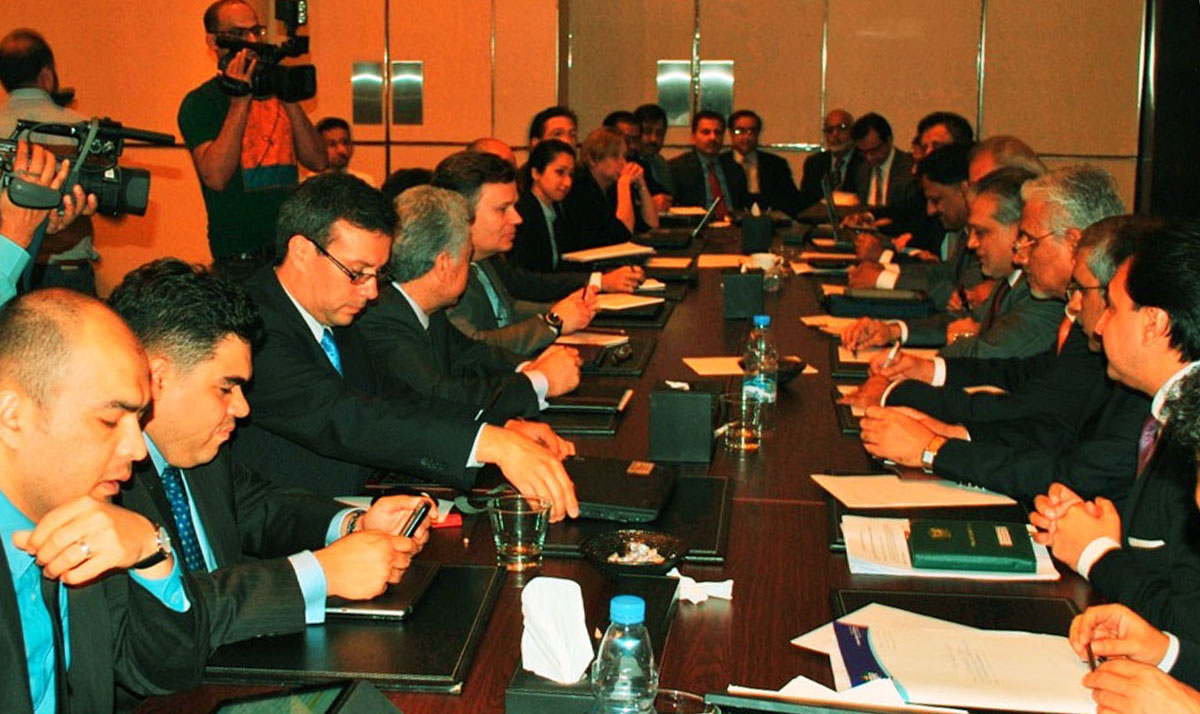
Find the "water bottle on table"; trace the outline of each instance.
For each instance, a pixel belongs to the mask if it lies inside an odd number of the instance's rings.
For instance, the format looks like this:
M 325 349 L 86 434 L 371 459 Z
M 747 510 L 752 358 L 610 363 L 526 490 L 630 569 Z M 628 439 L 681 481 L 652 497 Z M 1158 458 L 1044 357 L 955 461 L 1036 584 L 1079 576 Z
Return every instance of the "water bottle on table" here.
M 610 605 L 610 624 L 601 642 L 597 656 L 592 666 L 591 680 L 595 701 L 594 714 L 652 714 L 654 701 L 658 688 L 658 677 L 649 635 L 644 625 L 645 603 L 642 598 L 631 595 L 619 595 L 612 599 Z
M 766 315 L 756 315 L 753 319 L 753 327 L 748 338 L 742 361 L 744 372 L 742 388 L 743 396 L 753 398 L 761 404 L 761 424 L 763 430 L 773 429 L 778 389 L 778 356 L 770 326 L 770 317 Z

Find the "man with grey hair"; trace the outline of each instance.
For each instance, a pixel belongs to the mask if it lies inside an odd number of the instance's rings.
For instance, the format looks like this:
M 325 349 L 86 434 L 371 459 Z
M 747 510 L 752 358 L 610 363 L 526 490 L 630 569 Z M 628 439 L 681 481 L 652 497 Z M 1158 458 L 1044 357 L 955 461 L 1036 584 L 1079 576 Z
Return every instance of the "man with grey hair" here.
M 919 383 L 916 389 L 904 389 L 913 382 L 903 381 L 883 397 L 886 405 L 915 407 L 925 413 L 916 415 L 889 408 L 872 407 L 863 422 L 863 440 L 869 452 L 911 466 L 921 466 L 948 479 L 983 486 L 1029 502 L 1057 479 L 1066 479 L 1074 491 L 1082 490 L 1121 502 L 1130 489 L 1141 426 L 1149 410 L 1148 398 L 1105 379 L 1096 328 L 1107 306 L 1106 290 L 1118 264 L 1129 255 L 1146 224 L 1127 217 L 1104 219 L 1081 233 L 1068 293 L 1093 358 L 1055 353 L 1022 361 L 958 360 L 966 369 L 953 368 L 958 379 L 971 372 L 975 377 L 934 391 Z M 995 382 L 1009 391 L 1006 395 L 963 395 L 961 386 Z
M 469 209 L 466 199 L 452 190 L 420 185 L 402 193 L 397 199 L 398 226 L 390 263 L 394 278 L 390 285 L 381 288 L 379 300 L 361 317 L 369 348 L 385 380 L 422 394 L 477 409 L 486 420 L 501 423 L 510 418 L 537 415 L 547 399 L 573 390 L 579 383 L 579 356 L 573 349 L 552 345 L 534 360 L 522 362 L 516 355 L 465 336 L 449 320 L 444 309 L 456 303 L 466 289 L 472 255 Z

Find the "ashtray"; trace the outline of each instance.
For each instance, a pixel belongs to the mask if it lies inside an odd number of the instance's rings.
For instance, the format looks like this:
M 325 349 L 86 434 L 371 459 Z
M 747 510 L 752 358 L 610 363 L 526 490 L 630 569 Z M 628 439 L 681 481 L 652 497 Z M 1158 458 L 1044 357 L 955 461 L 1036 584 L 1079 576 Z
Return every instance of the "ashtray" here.
M 781 386 L 786 384 L 803 372 L 807 365 L 805 361 L 799 357 L 795 356 L 780 356 L 777 361 L 777 383 Z M 743 359 L 739 359 L 738 366 L 744 369 Z
M 584 557 L 606 576 L 612 578 L 622 575 L 663 575 L 673 568 L 688 550 L 682 539 L 669 533 L 639 529 L 619 529 L 594 535 L 582 543 L 581 550 Z M 646 547 L 656 549 L 661 562 L 628 563 L 609 561 L 612 556 L 626 556 L 631 544 L 642 544 Z

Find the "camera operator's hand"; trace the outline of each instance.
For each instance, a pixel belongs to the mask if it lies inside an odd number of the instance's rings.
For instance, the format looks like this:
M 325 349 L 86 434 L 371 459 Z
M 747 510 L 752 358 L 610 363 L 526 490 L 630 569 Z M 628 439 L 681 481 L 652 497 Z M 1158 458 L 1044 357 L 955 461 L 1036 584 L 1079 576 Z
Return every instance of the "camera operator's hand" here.
M 95 194 L 89 194 L 85 197 L 81 186 L 77 185 L 73 187 L 72 192 L 63 196 L 61 209 L 50 212 L 47 227 L 47 234 L 52 235 L 59 233 L 67 227 L 79 216 L 90 216 L 96 213 L 98 206 L 98 201 Z M 64 164 L 68 172 L 70 162 L 66 160 Z
M 18 141 L 17 151 L 13 161 L 13 177 L 38 185 L 58 189 L 65 180 L 69 169 L 68 162 L 63 162 L 56 172 L 56 164 L 53 154 L 40 146 L 22 141 Z M 0 233 L 24 249 L 29 246 L 36 231 L 51 211 L 46 209 L 33 209 L 16 206 L 10 198 L 9 189 L 0 191 Z
M 248 49 L 242 49 L 235 54 L 223 71 L 226 80 L 229 85 L 244 88 L 244 94 L 230 97 L 234 101 L 249 101 L 251 90 L 251 79 L 258 60 L 257 55 Z

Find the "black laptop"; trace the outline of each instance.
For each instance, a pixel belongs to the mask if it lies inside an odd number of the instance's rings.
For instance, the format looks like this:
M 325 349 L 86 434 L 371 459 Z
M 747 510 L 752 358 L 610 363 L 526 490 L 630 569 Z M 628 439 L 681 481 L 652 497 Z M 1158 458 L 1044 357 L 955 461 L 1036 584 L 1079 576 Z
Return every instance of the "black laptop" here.
M 667 227 L 651 229 L 645 233 L 635 235 L 633 239 L 637 243 L 657 248 L 686 248 L 692 240 L 698 236 L 710 220 L 717 205 L 722 199 L 718 196 L 712 202 L 699 222 L 694 228 L 680 227 Z
M 677 468 L 649 461 L 596 457 L 574 456 L 564 461 L 564 467 L 574 482 L 581 517 L 630 523 L 641 523 L 655 520 L 672 493 L 677 476 Z

